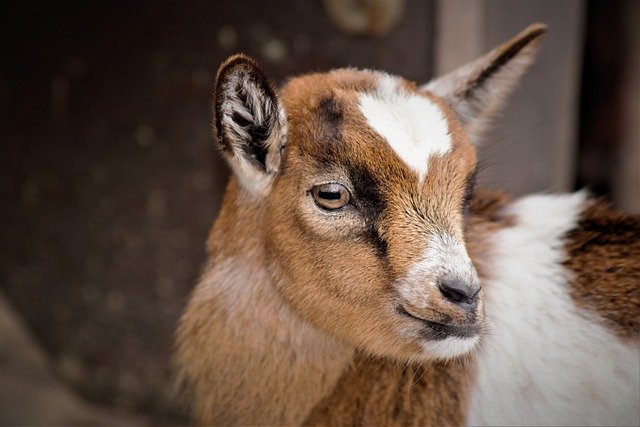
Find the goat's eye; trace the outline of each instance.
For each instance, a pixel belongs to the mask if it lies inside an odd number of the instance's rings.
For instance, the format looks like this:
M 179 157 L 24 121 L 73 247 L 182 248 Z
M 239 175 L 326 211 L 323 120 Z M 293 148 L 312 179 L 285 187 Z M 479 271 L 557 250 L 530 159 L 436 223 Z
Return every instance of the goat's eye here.
M 346 187 L 337 183 L 327 183 L 323 184 L 317 185 L 312 188 L 312 194 L 315 201 L 321 208 L 328 210 L 335 210 L 343 207 L 348 204 L 351 198 L 350 194 Z

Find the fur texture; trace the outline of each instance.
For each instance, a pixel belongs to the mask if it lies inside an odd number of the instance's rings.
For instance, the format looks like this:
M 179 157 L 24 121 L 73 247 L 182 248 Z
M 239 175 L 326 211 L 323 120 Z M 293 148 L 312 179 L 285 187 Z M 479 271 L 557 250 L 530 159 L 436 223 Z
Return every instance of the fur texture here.
M 365 93 L 360 95 L 359 106 L 369 125 L 388 142 L 398 156 L 418 175 L 421 183 L 428 170 L 429 160 L 432 155 L 441 156 L 452 150 L 452 141 L 448 127 L 448 122 L 442 114 L 440 108 L 426 97 L 413 95 L 404 91 L 399 80 L 391 76 L 380 76 L 377 90 L 372 93 Z M 429 141 L 424 141 L 428 134 Z
M 477 161 L 473 142 L 532 60 L 545 27 L 536 24 L 476 62 L 422 87 L 385 73 L 345 69 L 293 78 L 277 93 L 255 62 L 240 54 L 221 65 L 216 82 L 214 123 L 217 143 L 234 172 L 208 242 L 209 260 L 177 328 L 176 355 L 180 383 L 197 422 L 208 425 L 354 425 L 457 425 L 470 423 L 633 423 L 638 412 L 638 303 L 637 222 L 586 201 L 585 195 L 529 197 L 513 202 L 503 194 L 472 190 Z M 606 259 L 602 268 L 595 267 L 594 258 Z
M 598 279 L 577 289 L 575 272 L 562 265 L 568 255 L 565 245 L 575 246 L 576 235 L 589 232 L 588 219 L 593 214 L 584 192 L 567 196 L 538 195 L 524 198 L 509 206 L 508 213 L 514 217 L 514 225 L 502 229 L 491 236 L 492 243 L 489 258 L 493 268 L 484 281 L 486 290 L 486 308 L 493 332 L 476 356 L 478 375 L 473 387 L 469 420 L 470 425 L 637 425 L 640 420 L 640 349 L 638 345 L 638 331 L 626 333 L 634 336 L 633 342 L 624 342 L 613 334 L 620 326 L 608 330 L 593 308 L 600 309 L 599 302 L 589 308 L 584 302 L 576 306 L 571 294 L 586 287 L 600 299 L 631 299 L 621 307 L 618 316 L 630 322 L 637 319 L 638 309 L 637 295 L 640 283 L 632 277 L 640 270 L 637 265 L 628 269 L 629 276 L 618 283 L 615 276 L 601 276 L 608 284 L 600 283 Z M 618 254 L 603 254 L 583 246 L 584 250 L 603 257 L 593 263 L 608 265 L 609 258 L 620 259 Z M 638 254 L 631 244 L 627 249 L 634 252 L 634 257 L 626 258 L 629 263 Z M 597 273 L 601 267 L 596 265 L 587 269 Z M 608 218 L 601 211 L 599 218 Z M 635 280 L 635 285 L 624 284 Z M 635 309 L 626 311 L 633 304 Z
M 640 267 L 640 215 L 630 216 L 613 210 L 604 203 L 591 201 L 581 215 L 579 223 L 567 233 L 567 238 L 565 242 L 566 257 L 563 264 L 573 272 L 570 282 L 570 295 L 577 306 L 592 311 L 593 317 L 599 317 L 605 326 L 624 339 L 632 339 L 638 336 L 640 329 Z

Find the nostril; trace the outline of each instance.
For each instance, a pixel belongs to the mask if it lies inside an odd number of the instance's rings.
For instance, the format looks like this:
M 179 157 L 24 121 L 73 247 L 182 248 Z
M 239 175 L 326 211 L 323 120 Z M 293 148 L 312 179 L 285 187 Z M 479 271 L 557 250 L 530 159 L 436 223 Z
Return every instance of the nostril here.
M 444 297 L 450 301 L 466 309 L 474 309 L 477 305 L 478 296 L 480 289 L 480 285 L 470 286 L 466 286 L 456 283 L 441 283 L 439 286 L 440 291 Z
M 459 302 L 465 300 L 467 297 L 459 290 L 449 286 L 441 285 L 440 288 L 441 293 L 448 299 L 454 302 Z

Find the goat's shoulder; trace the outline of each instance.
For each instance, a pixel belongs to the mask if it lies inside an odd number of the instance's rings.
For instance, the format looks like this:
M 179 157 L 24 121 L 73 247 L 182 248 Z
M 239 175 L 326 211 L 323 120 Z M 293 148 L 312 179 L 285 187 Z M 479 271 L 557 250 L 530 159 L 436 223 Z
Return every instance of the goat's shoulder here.
M 626 215 L 588 197 L 586 191 L 563 195 L 539 194 L 518 198 L 498 209 L 498 215 L 508 218 L 508 224 L 486 237 L 482 283 L 492 332 L 476 355 L 477 374 L 470 406 L 469 424 L 509 424 L 524 419 L 533 424 L 632 424 L 637 410 L 637 400 L 620 398 L 620 396 L 638 396 L 638 319 L 640 297 L 639 262 L 640 223 L 637 216 Z M 621 390 L 620 394 L 612 394 L 609 390 Z M 595 383 L 598 387 L 584 387 Z
M 590 197 L 586 191 L 561 195 L 551 194 L 536 194 L 512 200 L 498 193 L 481 192 L 471 203 L 467 238 L 470 251 L 481 273 L 495 274 L 495 269 L 509 268 L 505 263 L 521 263 L 522 269 L 517 269 L 519 278 L 525 269 L 530 277 L 542 272 L 541 277 L 549 273 L 548 262 L 556 263 L 562 268 L 554 273 L 564 276 L 558 283 L 563 283 L 575 305 L 584 311 L 585 315 L 599 319 L 614 333 L 623 338 L 638 338 L 640 330 L 638 315 L 640 311 L 640 216 L 627 214 L 616 210 L 607 203 Z

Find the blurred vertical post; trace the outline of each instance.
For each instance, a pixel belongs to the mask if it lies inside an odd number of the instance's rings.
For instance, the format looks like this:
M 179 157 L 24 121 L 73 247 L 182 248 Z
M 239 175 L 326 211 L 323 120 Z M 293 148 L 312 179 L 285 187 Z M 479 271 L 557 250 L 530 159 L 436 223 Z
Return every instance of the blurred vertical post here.
M 497 118 L 494 130 L 479 151 L 479 158 L 485 169 L 479 174 L 482 185 L 503 188 L 517 195 L 543 190 L 564 191 L 573 189 L 577 130 L 585 3 L 581 0 L 549 1 L 523 0 L 519 1 L 501 0 L 482 1 L 466 0 L 438 0 L 437 5 L 436 74 L 442 74 L 479 56 L 512 37 L 533 22 L 546 23 L 550 28 L 537 61 L 509 101 L 507 109 Z
M 613 196 L 617 206 L 628 212 L 640 213 L 640 27 L 637 22 L 640 15 L 640 2 L 633 0 L 625 0 L 623 4 L 623 31 L 627 40 L 626 53 L 626 65 L 622 79 L 622 113 L 621 146 L 618 155 L 619 169 L 614 173 L 613 186 Z

